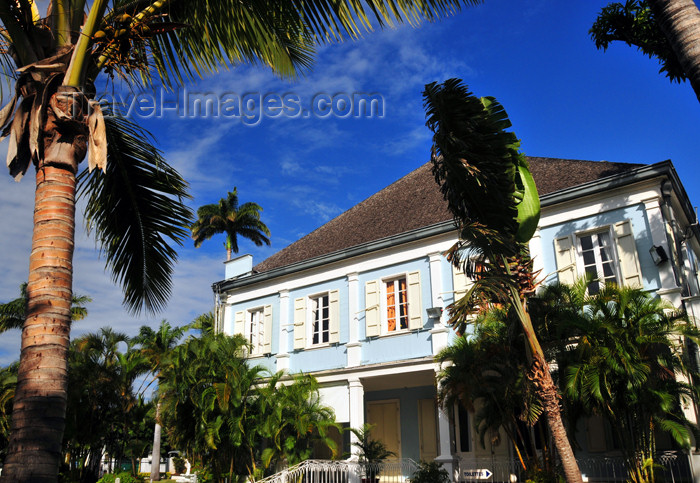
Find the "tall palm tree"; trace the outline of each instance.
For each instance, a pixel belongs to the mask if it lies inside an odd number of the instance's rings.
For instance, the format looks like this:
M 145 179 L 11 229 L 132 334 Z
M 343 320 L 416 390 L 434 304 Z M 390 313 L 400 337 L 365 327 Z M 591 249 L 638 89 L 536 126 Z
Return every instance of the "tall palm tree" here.
M 228 192 L 228 196 L 222 199 L 216 204 L 203 205 L 197 211 L 197 220 L 192 226 L 192 235 L 195 247 L 201 246 L 202 242 L 209 239 L 216 234 L 225 233 L 226 237 L 225 247 L 227 252 L 227 260 L 231 260 L 231 254 L 239 252 L 238 241 L 238 235 L 249 239 L 257 246 L 270 245 L 269 237 L 270 233 L 269 229 L 260 219 L 260 213 L 262 209 L 257 203 L 249 202 L 239 206 L 237 187 L 232 192 Z
M 459 403 L 466 409 L 474 411 L 474 425 L 483 448 L 487 437 L 495 447 L 499 442 L 499 433 L 502 429 L 510 441 L 523 468 L 530 476 L 539 471 L 552 471 L 554 466 L 547 453 L 541 462 L 528 434 L 522 431 L 523 421 L 531 428 L 539 421 L 543 408 L 531 380 L 526 376 L 528 364 L 526 354 L 526 345 L 522 333 L 512 320 L 514 312 L 502 307 L 494 307 L 477 317 L 473 334 L 469 337 L 460 337 L 438 354 L 436 360 L 442 365 L 438 378 L 438 398 L 442 406 L 450 408 Z
M 148 361 L 150 365 L 150 370 L 154 377 L 154 381 L 162 378 L 162 368 L 171 352 L 177 345 L 180 338 L 184 335 L 186 327 L 173 327 L 164 319 L 156 332 L 148 326 L 142 326 L 138 336 L 133 340 L 140 345 L 141 352 Z M 154 481 L 160 480 L 160 465 L 161 431 L 160 416 L 161 408 L 160 395 L 157 395 L 155 422 L 153 437 L 152 456 L 152 463 L 150 479 Z
M 139 87 L 180 86 L 199 75 L 211 73 L 224 66 L 248 63 L 265 65 L 286 77 L 310 66 L 315 44 L 356 37 L 378 25 L 438 19 L 479 0 L 370 0 L 366 2 L 321 0 L 272 2 L 263 0 L 93 0 L 50 0 L 47 18 L 41 19 L 34 0 L 0 1 L 0 21 L 2 25 L 0 69 L 13 83 L 10 102 L 0 110 L 0 127 L 9 138 L 7 163 L 12 177 L 21 178 L 32 163 L 36 169 L 35 204 L 26 318 L 15 403 L 11 444 L 1 479 L 11 481 L 55 481 L 57 472 L 65 412 L 77 174 L 86 153 L 90 173 L 83 176 L 87 199 L 87 220 L 95 231 L 115 280 L 124 287 L 126 307 L 133 309 L 161 310 L 170 292 L 170 277 L 177 254 L 170 243 L 182 243 L 192 216 L 182 200 L 186 195 L 186 183 L 162 158 L 146 132 L 114 111 L 106 117 L 94 99 L 95 85 L 100 75 L 122 78 Z
M 20 297 L 6 303 L 0 305 L 0 333 L 4 332 L 11 329 L 21 329 L 26 317 L 26 311 L 28 298 L 27 297 L 26 283 L 20 284 Z M 86 317 L 88 313 L 87 309 L 84 305 L 93 301 L 90 297 L 81 295 L 73 295 L 71 309 L 71 322 L 82 320 Z
M 526 338 L 532 358 L 531 376 L 544 406 L 549 426 L 568 482 L 581 482 L 581 476 L 561 417 L 558 392 L 551 375 L 548 364 L 528 312 L 527 297 L 534 292 L 534 276 L 527 244 L 537 227 L 540 211 L 538 193 L 524 156 L 519 150 L 520 143 L 514 133 L 507 131 L 511 124 L 503 107 L 494 98 L 476 98 L 459 79 L 449 79 L 442 84 L 432 83 L 425 86 L 424 97 L 428 127 L 434 132 L 432 154 L 433 172 L 459 228 L 460 240 L 451 248 L 449 256 L 454 264 L 462 268 L 468 276 L 474 278 L 474 284 L 464 297 L 452 306 L 452 322 L 459 326 L 465 324 L 470 314 L 492 302 L 508 303 L 513 307 Z

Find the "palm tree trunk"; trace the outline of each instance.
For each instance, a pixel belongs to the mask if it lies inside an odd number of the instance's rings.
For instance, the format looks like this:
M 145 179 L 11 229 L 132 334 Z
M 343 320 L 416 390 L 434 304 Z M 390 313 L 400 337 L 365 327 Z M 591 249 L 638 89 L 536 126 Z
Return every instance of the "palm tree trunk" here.
M 68 89 L 54 95 L 51 100 L 52 107 L 63 112 L 65 119 L 59 121 L 51 108 L 47 110 L 47 120 L 45 125 L 44 159 L 39 162 L 37 168 L 33 236 L 27 290 L 28 301 L 26 318 L 23 329 L 18 382 L 14 401 L 11 432 L 8 452 L 0 482 L 56 482 L 58 474 L 67 400 L 67 362 L 70 337 L 70 324 L 72 289 L 72 263 L 74 243 L 76 176 L 78 163 L 84 158 L 87 148 L 87 126 L 81 127 L 74 119 L 84 119 L 83 110 L 84 99 L 73 90 Z
M 531 378 L 537 389 L 538 396 L 543 400 L 546 415 L 552 437 L 561 461 L 567 483 L 582 483 L 582 476 L 564 426 L 562 420 L 557 389 L 552 379 L 550 370 L 542 349 L 535 332 L 526 306 L 526 302 L 521 299 L 516 290 L 511 296 L 527 340 L 532 353 L 533 361 Z
M 151 481 L 160 481 L 160 458 L 161 436 L 161 427 L 159 423 L 161 406 L 161 402 L 159 401 L 156 407 L 155 425 L 154 432 L 152 455 L 152 461 L 150 477 Z
M 24 323 L 18 380 L 13 410 L 10 444 L 2 475 L 3 481 L 22 482 L 56 481 L 60 459 L 67 397 L 67 354 L 69 342 L 72 277 L 72 260 L 74 240 L 75 196 L 76 179 L 74 173 L 64 167 L 45 166 L 37 171 L 36 183 L 34 225 L 27 292 L 28 296 L 27 318 Z
M 660 27 L 669 42 L 694 90 L 700 102 L 700 11 L 693 0 L 649 0 L 649 4 Z

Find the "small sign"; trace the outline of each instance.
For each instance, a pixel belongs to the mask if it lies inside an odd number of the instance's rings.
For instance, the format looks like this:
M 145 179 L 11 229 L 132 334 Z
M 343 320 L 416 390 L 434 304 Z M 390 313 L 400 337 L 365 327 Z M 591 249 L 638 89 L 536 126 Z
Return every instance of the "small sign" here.
M 467 469 L 462 471 L 462 475 L 465 480 L 486 480 L 490 478 L 494 474 L 488 469 Z

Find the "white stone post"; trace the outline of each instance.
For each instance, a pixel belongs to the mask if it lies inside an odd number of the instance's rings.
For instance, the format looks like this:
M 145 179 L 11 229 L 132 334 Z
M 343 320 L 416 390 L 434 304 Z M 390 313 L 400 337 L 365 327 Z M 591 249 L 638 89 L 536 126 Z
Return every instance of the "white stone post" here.
M 277 370 L 289 371 L 290 367 L 289 342 L 289 332 L 288 328 L 289 320 L 289 290 L 284 289 L 279 291 L 279 336 L 279 343 L 278 352 L 276 356 L 277 365 L 276 366 Z
M 349 340 L 346 346 L 347 352 L 347 367 L 354 367 L 359 366 L 361 362 L 362 344 L 359 340 L 359 320 L 358 316 L 359 306 L 359 278 L 357 272 L 347 273 L 348 291 L 348 320 Z

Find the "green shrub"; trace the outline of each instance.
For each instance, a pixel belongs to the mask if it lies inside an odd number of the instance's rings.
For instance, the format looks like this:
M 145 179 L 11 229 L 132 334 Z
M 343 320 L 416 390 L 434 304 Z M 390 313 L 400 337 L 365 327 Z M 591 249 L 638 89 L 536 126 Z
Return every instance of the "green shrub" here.
M 451 483 L 451 478 L 447 471 L 443 468 L 441 463 L 421 461 L 417 470 L 409 480 L 412 483 Z
M 173 464 L 175 469 L 175 473 L 177 474 L 181 474 L 185 472 L 186 471 L 186 467 L 185 460 L 179 456 L 175 456 L 173 459 Z
M 97 483 L 115 483 L 117 478 L 119 478 L 121 483 L 142 483 L 142 480 L 138 478 L 133 476 L 130 472 L 122 472 L 118 473 L 113 473 L 105 474 Z

